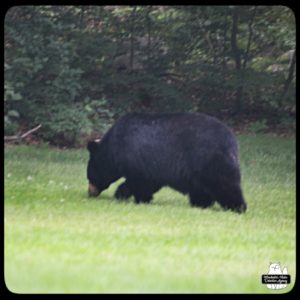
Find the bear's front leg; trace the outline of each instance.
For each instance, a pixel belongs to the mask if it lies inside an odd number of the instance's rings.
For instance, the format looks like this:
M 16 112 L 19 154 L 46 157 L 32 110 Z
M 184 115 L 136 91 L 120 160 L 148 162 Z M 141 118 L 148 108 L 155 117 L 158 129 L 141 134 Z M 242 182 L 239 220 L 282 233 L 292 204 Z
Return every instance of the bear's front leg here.
M 132 192 L 135 198 L 135 203 L 139 204 L 140 203 L 150 203 L 153 198 L 153 193 L 154 193 L 160 189 L 160 188 L 161 187 L 154 183 L 150 182 L 146 180 L 143 180 L 139 178 L 139 179 L 130 181 L 130 189 Z
M 115 193 L 115 198 L 120 199 L 127 199 L 133 195 L 129 186 L 128 182 L 126 181 L 125 181 L 118 187 Z

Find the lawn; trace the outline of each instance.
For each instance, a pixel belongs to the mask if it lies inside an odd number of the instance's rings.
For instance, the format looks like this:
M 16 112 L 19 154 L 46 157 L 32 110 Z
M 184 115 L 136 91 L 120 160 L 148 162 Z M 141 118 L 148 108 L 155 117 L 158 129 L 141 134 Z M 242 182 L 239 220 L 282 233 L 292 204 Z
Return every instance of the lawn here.
M 242 135 L 238 137 L 240 145 L 243 188 L 249 211 L 242 215 L 222 210 L 218 205 L 208 209 L 190 208 L 187 197 L 168 188 L 164 188 L 155 194 L 154 201 L 149 205 L 135 205 L 132 200 L 119 202 L 112 197 L 119 181 L 112 185 L 95 200 L 87 199 L 86 167 L 89 152 L 85 150 L 60 150 L 43 145 L 37 146 L 9 146 L 5 148 L 5 215 L 5 261 L 5 281 L 9 290 L 16 293 L 208 293 L 285 293 L 293 287 L 295 279 L 296 212 L 295 193 L 295 143 L 294 139 L 266 136 L 250 136 Z M 268 273 L 270 262 L 280 262 L 282 266 L 286 266 L 291 277 L 291 284 L 284 290 L 271 290 L 261 283 L 261 275 Z

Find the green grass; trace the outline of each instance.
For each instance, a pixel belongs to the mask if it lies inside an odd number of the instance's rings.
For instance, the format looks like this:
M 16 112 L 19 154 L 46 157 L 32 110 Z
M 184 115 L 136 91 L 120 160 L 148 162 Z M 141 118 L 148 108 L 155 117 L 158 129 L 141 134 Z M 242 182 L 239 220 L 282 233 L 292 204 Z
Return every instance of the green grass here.
M 292 289 L 295 279 L 295 143 L 292 139 L 263 136 L 239 136 L 244 195 L 248 204 L 248 212 L 244 215 L 222 211 L 218 205 L 206 210 L 189 207 L 188 197 L 166 188 L 155 194 L 154 201 L 149 205 L 135 205 L 132 199 L 128 202 L 119 202 L 112 197 L 118 183 L 113 184 L 96 200 L 87 199 L 86 163 L 89 155 L 86 150 L 61 150 L 40 146 L 24 146 L 6 147 L 5 155 L 5 281 L 8 288 L 15 293 L 152 293 L 283 293 Z M 261 275 L 267 273 L 270 262 L 279 262 L 287 267 L 293 283 L 285 289 L 273 291 L 261 284 Z

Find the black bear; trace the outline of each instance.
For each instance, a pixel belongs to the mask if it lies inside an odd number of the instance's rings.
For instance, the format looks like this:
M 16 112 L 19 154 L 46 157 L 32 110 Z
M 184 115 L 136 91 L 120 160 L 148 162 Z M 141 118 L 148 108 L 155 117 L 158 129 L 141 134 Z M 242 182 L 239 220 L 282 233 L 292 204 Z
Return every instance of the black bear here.
M 247 207 L 241 188 L 241 179 L 239 166 L 238 147 L 235 137 L 231 130 L 217 119 L 201 113 L 170 113 L 158 114 L 132 113 L 126 115 L 117 121 L 104 136 L 100 142 L 90 141 L 87 147 L 90 153 L 87 171 L 87 176 L 89 183 L 89 196 L 96 197 L 113 182 L 122 177 L 126 178 L 125 182 L 120 185 L 114 196 L 119 199 L 134 196 L 136 203 L 150 203 L 153 194 L 163 186 L 168 186 L 185 194 L 189 194 L 190 204 L 197 207 L 205 208 L 210 206 L 216 201 L 225 209 L 229 209 L 239 212 L 245 212 Z

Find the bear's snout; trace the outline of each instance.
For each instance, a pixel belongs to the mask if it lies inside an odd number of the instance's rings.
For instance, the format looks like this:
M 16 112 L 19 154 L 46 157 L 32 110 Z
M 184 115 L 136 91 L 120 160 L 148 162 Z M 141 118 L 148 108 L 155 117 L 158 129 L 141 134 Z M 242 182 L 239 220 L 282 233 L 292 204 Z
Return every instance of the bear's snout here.
M 88 189 L 88 193 L 89 197 L 97 197 L 100 193 L 100 192 L 97 187 L 90 183 L 89 184 Z

